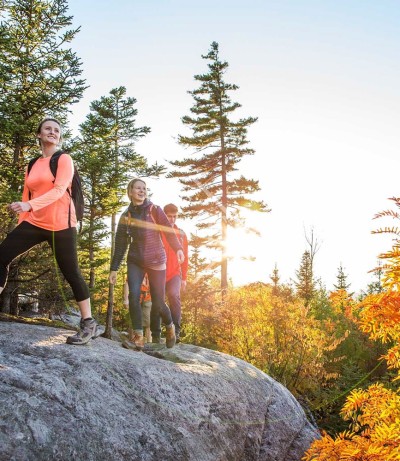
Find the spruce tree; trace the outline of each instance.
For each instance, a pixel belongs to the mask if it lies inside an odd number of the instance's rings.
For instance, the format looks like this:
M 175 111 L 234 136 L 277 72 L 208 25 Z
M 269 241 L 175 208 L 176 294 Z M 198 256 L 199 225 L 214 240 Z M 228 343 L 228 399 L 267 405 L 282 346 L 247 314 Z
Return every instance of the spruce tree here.
M 304 302 L 308 307 L 315 293 L 315 283 L 312 266 L 312 259 L 309 251 L 305 251 L 302 257 L 299 269 L 296 273 L 297 279 L 295 283 L 297 294 Z
M 347 293 L 351 284 L 347 283 L 347 276 L 344 272 L 344 267 L 343 269 L 342 264 L 341 263 L 338 269 L 337 280 L 337 284 L 334 284 L 334 288 L 337 290 L 345 290 Z
M 273 283 L 272 294 L 274 295 L 278 295 L 279 291 L 279 279 L 280 281 L 279 271 L 276 263 L 272 274 L 269 276 L 270 278 Z
M 253 117 L 242 118 L 234 120 L 233 115 L 242 105 L 231 100 L 230 93 L 238 89 L 237 85 L 224 82 L 224 75 L 228 68 L 228 63 L 220 60 L 218 43 L 213 42 L 207 55 L 201 57 L 208 61 L 208 73 L 194 76 L 200 87 L 190 92 L 194 100 L 194 104 L 190 110 L 192 115 L 182 117 L 182 122 L 192 130 L 191 136 L 179 135 L 178 142 L 183 146 L 192 149 L 192 156 L 183 160 L 170 162 L 176 169 L 170 173 L 169 177 L 178 178 L 186 195 L 182 198 L 189 204 L 181 208 L 186 217 L 197 219 L 197 229 L 206 231 L 205 239 L 207 247 L 220 250 L 221 256 L 221 288 L 223 294 L 228 286 L 228 263 L 225 244 L 229 227 L 243 226 L 244 220 L 240 212 L 244 209 L 268 212 L 265 202 L 249 199 L 250 195 L 260 190 L 258 181 L 238 175 L 238 165 L 243 157 L 254 154 L 254 150 L 248 147 L 248 128 L 258 119 Z

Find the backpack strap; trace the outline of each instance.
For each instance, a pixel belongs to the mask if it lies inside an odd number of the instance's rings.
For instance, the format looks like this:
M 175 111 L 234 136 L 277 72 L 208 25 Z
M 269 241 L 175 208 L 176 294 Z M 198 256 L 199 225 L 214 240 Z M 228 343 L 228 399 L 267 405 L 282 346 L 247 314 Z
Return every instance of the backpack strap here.
M 157 205 L 153 205 L 153 203 L 150 207 L 150 215 L 154 224 L 158 224 L 156 223 L 155 214 L 154 214 L 156 211 Z
M 51 156 L 49 164 L 50 168 L 51 171 L 54 177 L 53 184 L 55 180 L 57 174 L 58 164 L 59 159 L 62 154 L 66 153 L 66 151 L 62 150 L 58 150 Z M 68 189 L 67 187 L 67 191 L 70 197 L 69 209 L 68 216 L 68 226 L 71 227 L 71 210 L 72 192 L 69 187 Z
M 30 172 L 32 168 L 35 163 L 41 156 L 38 156 L 33 158 L 29 161 L 27 169 L 27 174 L 29 175 Z
M 41 156 L 38 156 L 31 159 L 28 164 L 27 170 L 27 174 L 28 176 L 33 166 L 36 162 Z M 32 192 L 28 191 L 29 201 L 31 198 L 31 193 Z
M 58 164 L 59 159 L 62 154 L 66 152 L 62 150 L 58 150 L 60 151 L 57 151 L 51 156 L 50 161 L 50 169 L 54 177 L 55 178 L 57 174 Z

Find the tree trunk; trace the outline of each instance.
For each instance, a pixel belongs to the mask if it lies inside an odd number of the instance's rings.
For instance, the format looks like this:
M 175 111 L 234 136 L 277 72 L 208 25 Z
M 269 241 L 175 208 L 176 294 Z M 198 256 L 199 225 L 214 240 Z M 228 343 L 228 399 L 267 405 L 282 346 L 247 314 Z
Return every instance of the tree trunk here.
M 18 284 L 16 280 L 18 275 L 18 262 L 12 262 L 9 267 L 9 275 L 7 283 L 3 291 L 0 296 L 0 301 L 1 303 L 0 308 L 0 312 L 9 313 L 7 314 L 17 315 L 19 314 L 18 299 Z
M 222 169 L 221 173 L 222 177 L 222 184 L 221 217 L 221 239 L 222 243 L 221 258 L 221 290 L 222 300 L 224 300 L 226 296 L 228 287 L 228 263 L 226 251 L 227 233 L 227 182 L 225 146 L 223 135 L 221 132 L 221 141 L 222 163 Z

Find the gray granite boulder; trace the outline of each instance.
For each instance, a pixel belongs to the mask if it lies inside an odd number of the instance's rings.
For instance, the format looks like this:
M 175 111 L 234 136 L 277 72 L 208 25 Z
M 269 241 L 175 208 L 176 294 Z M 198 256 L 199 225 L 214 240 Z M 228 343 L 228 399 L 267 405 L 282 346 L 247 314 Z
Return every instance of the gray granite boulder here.
M 248 363 L 227 355 L 196 346 L 180 344 L 171 349 L 158 345 L 151 347 L 144 353 L 123 349 L 120 343 L 99 337 L 87 346 L 72 346 L 65 343 L 66 335 L 74 333 L 65 329 L 0 321 L 0 461 L 232 461 L 299 461 L 311 442 L 318 437 L 318 432 L 308 421 L 300 405 L 284 387 Z

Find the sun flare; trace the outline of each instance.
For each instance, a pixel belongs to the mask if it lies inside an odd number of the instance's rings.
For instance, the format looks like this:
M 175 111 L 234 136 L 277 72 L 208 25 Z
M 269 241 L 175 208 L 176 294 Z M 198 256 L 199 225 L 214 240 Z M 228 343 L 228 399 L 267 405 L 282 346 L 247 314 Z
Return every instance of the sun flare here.
M 229 228 L 228 234 L 225 246 L 226 250 L 226 254 L 229 259 L 237 260 L 244 259 L 250 259 L 256 256 L 257 250 L 259 250 L 260 244 L 260 238 L 252 233 L 247 231 L 243 228 Z

